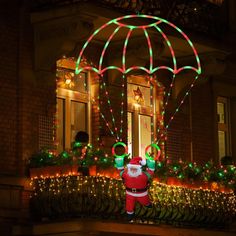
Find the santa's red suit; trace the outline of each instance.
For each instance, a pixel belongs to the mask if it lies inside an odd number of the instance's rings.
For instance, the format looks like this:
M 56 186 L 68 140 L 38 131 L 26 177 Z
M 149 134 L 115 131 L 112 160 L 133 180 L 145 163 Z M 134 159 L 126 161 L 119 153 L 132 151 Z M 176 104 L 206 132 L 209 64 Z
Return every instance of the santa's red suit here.
M 126 208 L 127 214 L 131 214 L 130 215 L 134 214 L 134 210 L 136 201 L 145 206 L 151 206 L 151 202 L 148 195 L 148 187 L 150 179 L 152 176 L 154 172 L 154 170 L 147 168 L 146 172 L 141 169 L 145 162 L 141 157 L 134 157 L 127 166 L 128 167 L 120 171 L 120 176 L 122 177 L 124 184 L 126 188 Z M 137 173 L 133 173 L 134 169 L 137 169 Z

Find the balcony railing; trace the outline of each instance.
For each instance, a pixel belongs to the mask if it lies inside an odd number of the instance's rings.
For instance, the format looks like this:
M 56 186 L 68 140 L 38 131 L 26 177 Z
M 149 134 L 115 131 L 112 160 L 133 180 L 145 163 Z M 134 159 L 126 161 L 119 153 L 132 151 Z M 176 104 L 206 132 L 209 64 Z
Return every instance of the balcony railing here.
M 31 208 L 32 214 L 35 220 L 40 220 L 44 218 L 51 219 L 61 219 L 78 217 L 105 218 L 116 220 L 123 219 L 125 214 L 124 204 L 125 202 L 125 190 L 122 181 L 118 179 L 101 176 L 63 175 L 63 176 L 40 178 L 32 178 L 32 182 L 33 192 L 31 200 Z M 154 205 L 150 209 L 137 205 L 135 211 L 136 221 L 144 221 L 148 223 L 155 224 L 165 223 L 182 226 L 214 227 L 215 228 L 228 226 L 235 219 L 236 213 L 236 197 L 233 192 L 224 192 L 202 189 L 204 188 L 188 188 L 180 186 L 169 185 L 153 181 L 149 190 Z

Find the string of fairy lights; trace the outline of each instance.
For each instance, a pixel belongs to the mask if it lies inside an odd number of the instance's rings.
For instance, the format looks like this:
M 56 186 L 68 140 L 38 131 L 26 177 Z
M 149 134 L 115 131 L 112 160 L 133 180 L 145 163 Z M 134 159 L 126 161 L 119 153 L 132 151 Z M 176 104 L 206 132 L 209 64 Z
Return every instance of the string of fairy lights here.
M 101 215 L 109 217 L 114 217 L 117 213 L 121 214 L 124 210 L 125 190 L 121 179 L 116 179 L 98 176 L 80 176 L 66 175 L 62 176 L 45 178 L 34 178 L 30 180 L 34 191 L 31 200 L 33 208 L 32 213 L 41 217 L 60 217 L 64 215 L 68 215 L 73 213 L 79 216 L 84 216 Z M 153 208 L 149 211 L 137 207 L 136 212 L 136 217 L 142 217 L 144 213 L 148 220 L 159 221 L 176 222 L 208 225 L 217 224 L 222 225 L 230 223 L 236 214 L 236 196 L 232 192 L 222 192 L 203 189 L 191 189 L 179 186 L 170 186 L 159 182 L 153 181 L 149 189 L 153 204 Z

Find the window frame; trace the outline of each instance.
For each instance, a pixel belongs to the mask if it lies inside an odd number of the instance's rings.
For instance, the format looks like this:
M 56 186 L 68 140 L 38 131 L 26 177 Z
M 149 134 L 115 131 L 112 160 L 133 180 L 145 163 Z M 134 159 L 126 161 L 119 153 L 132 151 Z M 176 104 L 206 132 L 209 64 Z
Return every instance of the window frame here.
M 140 118 L 140 116 L 147 116 L 151 118 L 151 124 L 153 124 L 153 128 L 151 126 L 150 129 L 153 129 L 153 133 L 151 131 L 151 142 L 153 142 L 155 137 L 156 137 L 156 118 L 157 120 L 156 111 L 156 107 L 157 103 L 155 93 L 156 95 L 156 85 L 152 85 L 148 86 L 141 82 L 142 79 L 143 81 L 145 77 L 146 76 L 142 75 L 137 76 L 140 77 L 139 82 L 136 82 L 132 80 L 132 76 L 128 77 L 127 80 L 127 92 L 128 90 L 128 84 L 134 84 L 138 86 L 136 87 L 147 87 L 151 88 L 151 86 L 153 86 L 153 92 L 152 97 L 154 98 L 152 106 L 146 106 L 139 104 L 135 104 L 129 103 L 128 98 L 127 99 L 127 116 L 129 112 L 131 115 L 132 122 L 131 120 L 132 128 L 132 132 L 131 130 L 132 135 L 131 139 L 132 145 L 132 154 L 135 156 L 139 156 L 141 155 L 140 144 L 140 133 L 141 133 L 139 124 Z
M 61 88 L 57 86 L 57 94 L 56 98 L 63 99 L 65 104 L 64 117 L 63 125 L 65 125 L 64 130 L 64 145 L 62 148 L 63 150 L 67 150 L 71 148 L 71 143 L 75 140 L 72 140 L 71 133 L 71 103 L 74 102 L 84 103 L 85 105 L 85 116 L 86 126 L 84 131 L 86 131 L 89 135 L 89 142 L 91 139 L 91 106 L 90 91 L 90 76 L 91 76 L 89 71 L 83 71 L 86 75 L 86 92 L 80 92 L 76 91 L 66 88 Z M 68 71 L 69 70 L 74 71 L 70 68 L 62 68 L 64 69 Z M 57 131 L 56 129 L 56 141 L 58 140 Z M 59 149 L 58 145 L 57 144 L 57 149 Z
M 222 157 L 226 155 L 231 155 L 232 150 L 231 149 L 231 142 L 230 123 L 230 102 L 228 98 L 226 97 L 218 96 L 217 99 L 217 110 L 216 108 L 217 116 L 217 134 L 218 152 L 218 158 L 219 162 Z M 225 136 L 225 146 L 224 148 L 226 153 L 221 156 L 220 155 L 220 147 L 219 136 L 219 132 L 224 132 Z M 223 103 L 224 105 L 224 123 L 219 123 L 219 121 L 218 114 L 219 116 L 218 109 L 218 103 Z

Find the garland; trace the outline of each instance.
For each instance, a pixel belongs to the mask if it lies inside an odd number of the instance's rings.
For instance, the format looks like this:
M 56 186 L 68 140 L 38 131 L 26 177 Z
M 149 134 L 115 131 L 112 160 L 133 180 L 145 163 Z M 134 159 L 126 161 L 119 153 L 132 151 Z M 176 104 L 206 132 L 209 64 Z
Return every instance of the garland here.
M 236 190 L 236 169 L 235 165 L 228 165 L 230 164 L 217 166 L 210 161 L 201 166 L 194 162 L 185 162 L 181 160 L 175 161 L 171 161 L 167 158 L 156 162 L 156 168 L 154 176 L 155 177 L 159 178 L 161 182 L 166 182 L 168 177 L 174 177 L 183 182 L 194 183 L 198 182 L 209 183 L 215 183 L 226 187 L 231 189 Z M 72 149 L 68 151 L 64 151 L 58 154 L 54 151 L 52 151 L 45 149 L 40 150 L 40 151 L 32 156 L 29 161 L 29 168 L 33 168 L 50 166 L 71 165 L 76 164 L 82 167 L 88 168 L 91 166 L 97 166 L 98 169 L 106 169 L 114 167 L 114 157 L 106 155 L 103 150 L 99 149 L 94 150 L 92 146 L 88 145 L 85 148 L 87 152 L 84 152 L 79 144 L 75 143 Z M 125 162 L 129 161 L 125 157 Z

